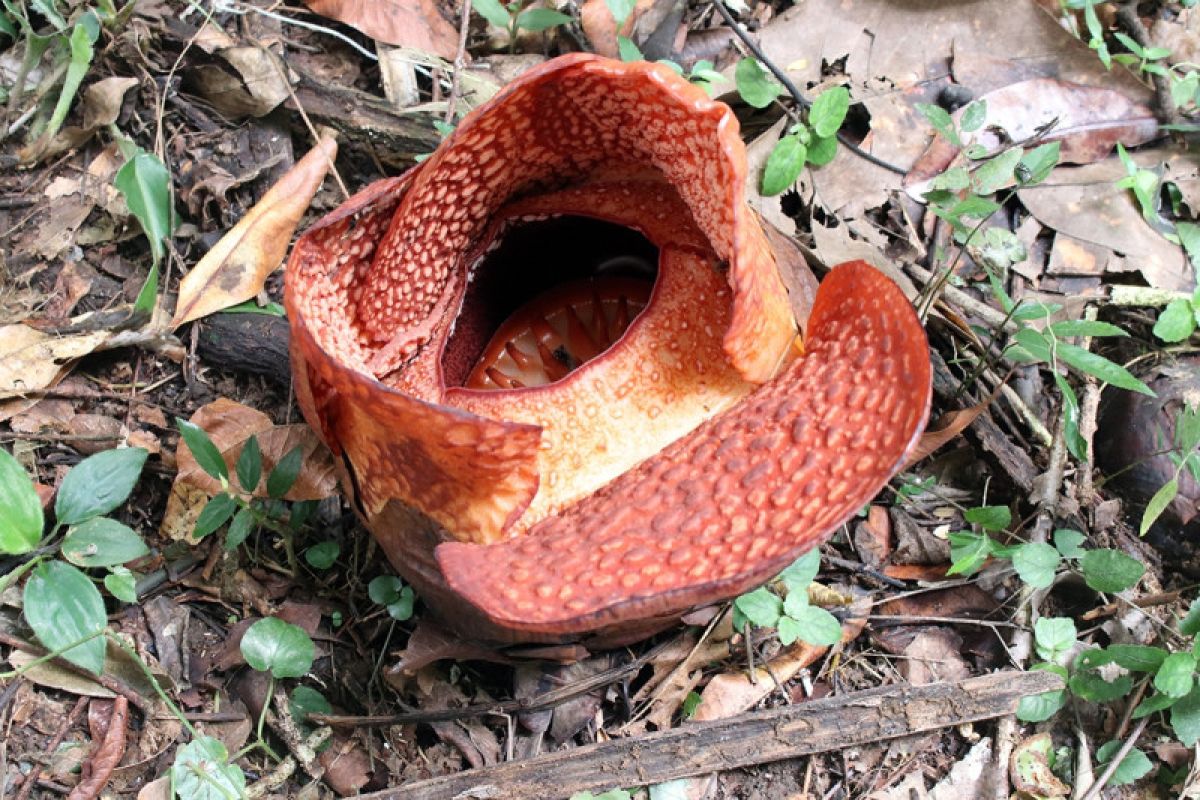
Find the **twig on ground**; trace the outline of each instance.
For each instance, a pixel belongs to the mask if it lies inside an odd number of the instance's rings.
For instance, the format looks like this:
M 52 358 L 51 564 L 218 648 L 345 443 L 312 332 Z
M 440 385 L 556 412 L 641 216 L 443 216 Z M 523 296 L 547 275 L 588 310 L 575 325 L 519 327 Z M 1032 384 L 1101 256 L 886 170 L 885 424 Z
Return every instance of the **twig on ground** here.
M 75 705 L 69 713 L 62 721 L 46 748 L 46 753 L 53 753 L 63 741 L 68 731 L 86 707 L 90 699 L 85 696 L 81 696 L 77 700 Z M 42 773 L 41 767 L 36 765 L 24 778 L 15 797 L 15 800 L 24 800 L 29 797 L 33 787 Z
M 468 796 L 484 796 L 497 800 L 568 797 L 574 792 L 628 785 L 642 785 L 819 753 L 1012 714 L 1021 697 L 1062 688 L 1062 680 L 1046 671 L 997 673 L 956 682 L 917 686 L 895 685 L 735 716 L 717 721 L 695 723 L 643 736 L 616 740 L 444 776 L 364 796 L 365 800 L 440 800 Z
M 105 688 L 123 697 L 144 713 L 149 713 L 149 703 L 133 688 L 110 675 L 97 675 L 74 664 L 61 656 L 54 656 L 48 660 L 56 665 L 98 683 Z M 0 631 L 0 644 L 21 650 L 37 657 L 43 657 L 48 651 L 43 648 L 4 631 Z
M 445 119 L 447 123 L 453 124 L 461 92 L 460 79 L 461 72 L 465 67 L 466 48 L 469 29 L 470 15 L 472 5 L 471 0 L 462 0 L 458 46 L 453 64 L 453 71 L 451 77 L 451 84 Z

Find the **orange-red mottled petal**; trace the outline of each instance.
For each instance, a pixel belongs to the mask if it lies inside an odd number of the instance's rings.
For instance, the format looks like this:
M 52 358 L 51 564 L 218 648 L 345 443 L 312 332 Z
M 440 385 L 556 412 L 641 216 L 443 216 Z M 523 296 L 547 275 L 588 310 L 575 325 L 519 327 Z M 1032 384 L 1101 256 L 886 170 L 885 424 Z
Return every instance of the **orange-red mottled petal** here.
M 854 262 L 836 267 L 820 286 L 810 319 L 805 355 L 771 383 L 603 489 L 535 527 L 522 539 L 485 547 L 454 543 L 440 545 L 435 554 L 450 586 L 501 628 L 539 634 L 572 634 L 679 611 L 736 594 L 766 580 L 820 541 L 878 492 L 918 438 L 928 415 L 931 393 L 931 369 L 923 330 L 910 304 L 893 282 L 865 263 Z

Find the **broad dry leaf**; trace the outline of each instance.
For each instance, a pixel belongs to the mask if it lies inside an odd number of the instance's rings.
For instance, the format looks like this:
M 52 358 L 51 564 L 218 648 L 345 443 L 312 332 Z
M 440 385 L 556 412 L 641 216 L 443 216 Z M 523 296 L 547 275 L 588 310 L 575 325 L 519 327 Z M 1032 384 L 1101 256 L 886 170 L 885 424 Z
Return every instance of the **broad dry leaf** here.
M 457 56 L 458 36 L 455 26 L 441 15 L 435 0 L 330 0 L 305 0 L 305 4 L 315 13 L 334 19 L 356 28 L 371 38 L 387 44 L 410 47 L 451 60 Z
M 635 24 L 640 17 L 654 5 L 654 0 L 639 0 L 618 32 L 614 15 L 605 0 L 586 0 L 580 9 L 580 24 L 597 54 L 612 58 L 619 58 L 618 35 L 631 37 Z
M 337 151 L 337 142 L 330 136 L 323 136 L 315 147 L 277 182 L 234 228 L 225 235 L 181 282 L 177 309 L 172 323 L 174 327 L 254 297 L 262 288 L 267 276 L 280 266 L 296 227 L 321 183 Z
M 265 479 L 280 459 L 298 445 L 303 449 L 302 469 L 294 485 L 285 497 L 289 500 L 315 500 L 331 496 L 337 491 L 332 456 L 306 424 L 275 426 L 267 415 L 254 409 L 227 399 L 221 398 L 201 408 L 192 416 L 191 421 L 206 430 L 223 457 L 232 475 L 243 446 L 252 435 L 257 437 L 262 455 L 262 478 L 255 496 L 265 497 Z M 182 440 L 176 454 L 177 474 L 174 490 L 182 484 L 194 487 L 208 494 L 215 494 L 221 490 L 219 482 L 204 473 Z
M 0 326 L 0 399 L 12 397 L 46 388 L 62 377 L 61 373 L 67 364 L 99 348 L 112 335 L 105 330 L 74 335 L 58 336 L 45 333 L 23 324 Z

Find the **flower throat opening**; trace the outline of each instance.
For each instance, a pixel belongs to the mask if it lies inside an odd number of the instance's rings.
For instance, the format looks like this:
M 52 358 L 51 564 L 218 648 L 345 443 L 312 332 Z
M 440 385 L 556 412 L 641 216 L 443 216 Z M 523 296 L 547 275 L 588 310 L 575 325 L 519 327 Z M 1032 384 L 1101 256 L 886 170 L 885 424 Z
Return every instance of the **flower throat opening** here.
M 588 217 L 562 216 L 516 223 L 502 234 L 500 242 L 482 257 L 466 290 L 462 307 L 442 357 L 445 385 L 478 390 L 518 389 L 551 384 L 596 357 L 616 343 L 648 303 L 658 271 L 658 249 L 636 230 Z

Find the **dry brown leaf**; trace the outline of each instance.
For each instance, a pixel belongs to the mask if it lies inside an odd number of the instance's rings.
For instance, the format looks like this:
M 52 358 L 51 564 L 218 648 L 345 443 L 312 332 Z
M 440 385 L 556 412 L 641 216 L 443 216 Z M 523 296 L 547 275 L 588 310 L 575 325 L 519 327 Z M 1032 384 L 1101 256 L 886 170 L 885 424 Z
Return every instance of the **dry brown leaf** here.
M 1150 107 L 1130 100 L 1123 92 L 1045 78 L 1017 82 L 984 95 L 979 100 L 986 103 L 986 117 L 974 140 L 993 155 L 1013 142 L 1026 142 L 1036 138 L 1039 143 L 1060 142 L 1060 163 L 1087 164 L 1107 157 L 1119 142 L 1130 148 L 1160 137 L 1159 124 Z M 917 200 L 929 189 L 931 180 L 954 164 L 964 162 L 960 149 L 938 133 L 905 177 L 904 187 Z M 958 119 L 965 109 L 960 109 L 954 116 Z
M 356 28 L 373 39 L 392 45 L 410 47 L 451 60 L 457 56 L 458 36 L 455 26 L 441 16 L 435 0 L 332 0 L 303 0 L 314 13 L 334 19 Z
M 903 469 L 907 469 L 925 458 L 959 435 L 964 430 L 990 405 L 997 395 L 993 395 L 971 407 L 946 413 L 939 418 L 935 426 L 923 433 L 918 443 L 909 456 Z
M 227 399 L 222 398 L 201 408 L 192 416 L 191 421 L 207 431 L 232 473 L 245 442 L 253 435 L 257 437 L 262 455 L 262 479 L 256 496 L 265 496 L 265 478 L 282 457 L 296 447 L 301 447 L 303 455 L 301 472 L 292 488 L 284 497 L 289 500 L 316 500 L 331 496 L 336 492 L 336 478 L 334 474 L 332 456 L 306 424 L 275 426 L 264 413 Z M 177 471 L 175 487 L 185 484 L 209 494 L 215 494 L 221 490 L 219 482 L 204 473 L 182 441 L 176 453 Z
M 110 336 L 109 332 L 100 331 L 68 336 L 56 336 L 42 332 L 23 324 L 0 326 L 0 398 L 7 398 L 46 388 L 60 378 L 63 368 L 70 362 L 92 352 L 102 345 Z
M 333 136 L 322 136 L 317 145 L 288 171 L 239 222 L 216 244 L 181 282 L 177 309 L 172 323 L 174 327 L 254 297 L 261 290 L 268 275 L 280 266 L 294 231 L 320 185 L 337 151 L 337 144 Z
M 654 5 L 654 0 L 637 0 L 636 5 L 618 33 L 615 19 L 605 0 L 587 0 L 580 9 L 580 24 L 597 54 L 612 58 L 619 58 L 619 50 L 617 40 L 618 35 L 629 37 L 633 31 L 637 19 Z

